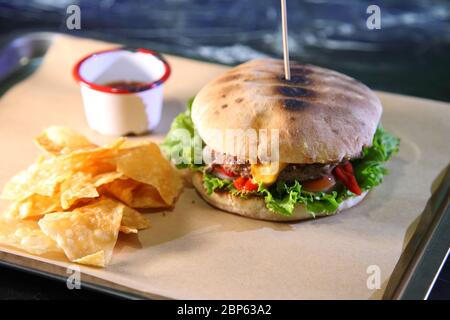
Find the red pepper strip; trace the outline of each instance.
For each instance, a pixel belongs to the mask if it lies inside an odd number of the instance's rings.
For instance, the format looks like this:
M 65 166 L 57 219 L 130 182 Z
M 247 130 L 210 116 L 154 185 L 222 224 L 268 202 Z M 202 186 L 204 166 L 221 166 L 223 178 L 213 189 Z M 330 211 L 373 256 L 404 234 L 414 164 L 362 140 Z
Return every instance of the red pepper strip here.
M 244 191 L 249 192 L 255 191 L 258 189 L 258 185 L 252 182 L 253 181 L 249 178 L 240 177 L 235 180 L 234 180 L 233 184 L 236 189 L 240 191 Z
M 233 183 L 234 187 L 238 190 L 240 191 L 244 189 L 246 180 L 246 178 L 242 177 L 238 177 L 240 178 L 235 179 Z
M 246 189 L 244 190 L 250 192 L 258 190 L 258 184 L 253 183 L 251 179 L 249 178 L 248 178 L 246 183 L 245 184 L 244 188 Z
M 346 173 L 351 173 L 353 176 L 353 168 L 350 162 L 348 161 L 343 164 L 344 171 L 348 172 Z
M 353 172 L 353 168 L 350 162 L 347 162 L 342 165 L 338 166 L 334 169 L 334 173 L 337 179 L 338 179 L 343 182 L 343 183 L 347 189 L 357 195 L 361 195 L 362 192 L 355 177 L 354 176 Z

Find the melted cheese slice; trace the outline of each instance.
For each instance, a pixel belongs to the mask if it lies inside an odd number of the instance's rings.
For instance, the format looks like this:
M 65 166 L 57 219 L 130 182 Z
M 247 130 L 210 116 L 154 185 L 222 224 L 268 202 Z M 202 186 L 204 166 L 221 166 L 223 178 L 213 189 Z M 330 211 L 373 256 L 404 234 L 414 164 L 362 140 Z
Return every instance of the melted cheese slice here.
M 274 162 L 266 164 L 251 164 L 251 172 L 254 180 L 258 182 L 262 182 L 265 186 L 273 184 L 278 178 L 280 172 L 287 166 L 287 163 L 281 163 Z

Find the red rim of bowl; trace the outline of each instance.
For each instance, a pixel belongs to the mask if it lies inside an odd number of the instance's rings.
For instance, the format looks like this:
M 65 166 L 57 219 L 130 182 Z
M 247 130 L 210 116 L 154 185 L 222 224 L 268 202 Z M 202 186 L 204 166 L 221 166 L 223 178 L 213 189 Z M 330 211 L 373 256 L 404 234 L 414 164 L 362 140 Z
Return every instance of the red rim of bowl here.
M 77 62 L 73 69 L 73 76 L 76 81 L 87 86 L 92 89 L 99 91 L 110 93 L 120 94 L 135 93 L 147 90 L 158 86 L 165 82 L 169 77 L 171 73 L 171 68 L 167 61 L 158 53 L 154 51 L 148 49 L 140 48 L 131 48 L 122 47 L 118 48 L 99 51 L 90 54 L 84 57 Z M 79 70 L 82 64 L 87 60 L 97 55 L 105 54 L 106 53 L 113 52 L 115 51 L 124 51 L 137 52 L 142 53 L 149 54 L 155 57 L 163 63 L 165 70 L 163 75 L 160 79 L 141 85 L 137 90 L 133 90 L 119 89 L 107 86 L 97 84 L 89 81 L 85 79 L 80 75 Z

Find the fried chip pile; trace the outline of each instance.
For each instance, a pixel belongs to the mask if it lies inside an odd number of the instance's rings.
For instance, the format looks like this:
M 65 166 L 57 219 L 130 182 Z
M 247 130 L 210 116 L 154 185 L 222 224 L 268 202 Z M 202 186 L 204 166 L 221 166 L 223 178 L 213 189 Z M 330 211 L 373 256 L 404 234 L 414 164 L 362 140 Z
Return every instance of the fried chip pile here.
M 0 216 L 0 243 L 18 248 L 31 253 L 40 255 L 55 252 L 63 252 L 70 261 L 98 267 L 105 267 L 110 261 L 120 232 L 127 234 L 135 233 L 150 226 L 149 221 L 135 208 L 150 208 L 165 209 L 173 206 L 182 189 L 182 180 L 169 161 L 164 158 L 156 144 L 149 142 L 131 143 L 122 137 L 107 146 L 97 146 L 76 131 L 63 127 L 50 127 L 36 137 L 35 142 L 44 153 L 30 167 L 14 176 L 6 183 L 0 197 L 13 202 Z

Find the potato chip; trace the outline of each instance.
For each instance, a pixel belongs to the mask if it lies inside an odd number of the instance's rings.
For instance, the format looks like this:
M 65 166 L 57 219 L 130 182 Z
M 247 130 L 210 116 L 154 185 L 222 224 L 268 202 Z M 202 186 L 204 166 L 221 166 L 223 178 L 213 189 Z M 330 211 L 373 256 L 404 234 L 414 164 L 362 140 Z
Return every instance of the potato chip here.
M 90 142 L 87 138 L 75 131 L 69 128 L 65 127 L 56 126 L 52 126 L 43 131 L 40 135 L 35 138 L 35 141 L 39 148 L 51 154 L 56 155 L 66 154 L 79 149 L 95 148 L 97 146 Z
M 158 146 L 153 143 L 146 143 L 136 147 L 122 149 L 117 159 L 117 171 L 132 179 L 155 187 L 167 205 L 172 205 L 180 192 L 182 187 L 182 181 L 178 174 L 172 165 L 162 154 Z
M 68 177 L 71 173 L 70 166 L 66 163 L 57 158 L 48 158 L 32 165 L 26 170 L 11 178 L 5 186 L 3 190 L 1 198 L 11 200 L 18 200 L 26 198 L 34 194 L 39 194 L 43 196 L 52 196 L 60 183 Z
M 168 206 L 161 197 L 157 190 L 153 186 L 142 184 L 135 188 L 132 192 L 132 198 L 131 203 L 126 203 L 130 206 L 134 208 L 164 208 L 168 207 Z
M 112 143 L 105 146 L 87 150 L 78 150 L 66 155 L 59 157 L 58 158 L 63 162 L 73 171 L 80 171 L 92 174 L 93 176 L 107 172 L 114 171 L 116 170 L 115 158 L 118 154 L 120 146 L 125 142 L 125 138 L 118 138 Z
M 34 194 L 27 198 L 12 203 L 9 207 L 5 212 L 5 216 L 9 218 L 22 219 L 40 217 L 48 213 L 62 210 L 58 196 L 56 197 L 43 196 L 38 194 Z
M 110 260 L 119 232 L 130 234 L 149 227 L 150 223 L 142 214 L 132 208 L 165 208 L 172 205 L 183 187 L 177 172 L 170 162 L 163 157 L 158 146 L 152 143 L 131 141 L 121 138 L 106 146 L 97 146 L 75 131 L 62 127 L 50 127 L 39 135 L 34 141 L 46 153 L 27 169 L 12 177 L 5 186 L 0 197 L 14 201 L 7 210 L 0 215 L 0 242 L 36 254 L 51 252 L 64 252 L 69 260 L 78 263 L 99 267 L 104 267 Z
M 111 156 L 111 157 L 99 160 L 95 160 L 90 163 L 87 164 L 82 167 L 80 166 L 77 170 L 82 172 L 89 173 L 94 176 L 97 176 L 109 173 L 115 172 L 116 168 L 114 156 Z
M 88 174 L 81 172 L 77 172 L 71 176 L 61 184 L 61 194 L 60 196 L 61 206 L 63 209 L 67 209 L 71 207 L 77 200 L 85 198 L 95 198 L 99 196 L 95 185 L 91 182 L 92 178 L 90 174 Z
M 125 234 L 132 234 L 130 233 L 136 234 L 138 233 L 138 229 L 134 228 L 132 228 L 124 226 L 120 226 L 120 227 L 119 231 Z
M 33 191 L 27 186 L 35 173 L 39 164 L 33 164 L 26 169 L 20 172 L 14 176 L 8 181 L 4 187 L 0 196 L 1 199 L 9 200 L 13 200 L 25 198 L 33 194 Z
M 74 260 L 74 262 L 81 264 L 93 266 L 98 267 L 105 267 L 107 263 L 105 259 L 105 252 L 102 250 L 90 255 Z
M 70 212 L 57 212 L 45 215 L 39 222 L 42 231 L 54 240 L 64 251 L 69 260 L 74 261 L 92 255 L 100 251 L 104 251 L 104 264 L 107 264 L 111 259 L 114 246 L 117 240 L 119 230 L 125 206 L 117 201 L 104 197 L 86 206 L 80 207 Z
M 145 140 L 134 140 L 136 139 L 131 140 L 127 139 L 120 147 L 120 149 L 129 149 L 139 147 L 143 145 L 148 144 L 149 142 Z
M 111 183 L 112 182 L 117 179 L 119 179 L 123 177 L 123 174 L 114 171 L 112 172 L 107 172 L 99 174 L 92 178 L 92 183 L 97 187 L 99 187 L 105 184 Z
M 94 175 L 115 171 L 116 167 L 115 162 L 115 158 L 121 145 L 125 142 L 125 138 L 119 138 L 111 144 L 103 147 L 99 147 L 86 150 L 77 150 L 67 154 L 42 160 L 32 165 L 27 169 L 10 179 L 4 188 L 0 197 L 9 200 L 16 200 L 26 198 L 34 194 L 39 194 L 45 196 L 52 196 L 60 183 L 72 175 L 72 172 L 80 171 Z
M 125 206 L 121 223 L 121 226 L 128 228 L 140 230 L 145 229 L 150 227 L 150 223 L 147 218 L 146 218 L 139 212 L 129 207 Z
M 41 154 L 37 159 L 35 163 L 31 165 L 26 169 L 21 171 L 10 179 L 5 185 L 0 195 L 0 199 L 11 200 L 16 200 L 25 198 L 32 194 L 23 188 L 24 186 L 28 185 L 30 180 L 38 169 L 40 164 L 47 158 Z
M 117 179 L 110 183 L 103 186 L 102 190 L 108 194 L 121 201 L 128 205 L 130 205 L 132 201 L 132 191 L 141 184 L 131 179 Z
M 2 218 L 0 221 L 0 243 L 6 245 L 21 249 L 30 253 L 39 255 L 52 252 L 63 252 L 58 246 L 55 241 L 48 236 L 40 229 L 37 221 L 28 221 Z

